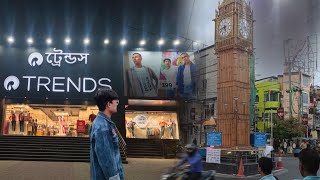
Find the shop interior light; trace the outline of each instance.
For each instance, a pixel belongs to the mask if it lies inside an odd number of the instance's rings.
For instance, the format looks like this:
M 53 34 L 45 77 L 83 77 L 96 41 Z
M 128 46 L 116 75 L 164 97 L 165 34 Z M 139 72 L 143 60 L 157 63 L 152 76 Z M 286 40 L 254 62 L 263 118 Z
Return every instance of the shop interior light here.
M 172 43 L 176 46 L 180 44 L 180 41 L 178 40 L 176 40 Z
M 66 37 L 65 40 L 65 44 L 68 45 L 71 43 L 71 39 L 68 37 Z
M 159 40 L 158 41 L 158 45 L 160 46 L 164 44 L 166 42 L 162 39 L 161 39 Z
M 27 37 L 27 42 L 29 45 L 33 44 L 33 38 L 29 37 L 28 39 Z
M 90 39 L 89 38 L 85 38 L 83 41 L 83 42 L 85 45 L 89 45 L 90 43 Z
M 46 41 L 46 42 L 48 45 L 52 44 L 52 39 L 51 38 L 47 38 Z
M 109 44 L 109 39 L 104 39 L 104 43 L 105 45 Z
M 7 42 L 10 44 L 14 43 L 15 39 L 11 36 L 10 36 L 7 38 Z
M 127 44 L 127 40 L 123 39 L 120 41 L 120 45 L 124 46 L 125 45 Z
M 141 45 L 139 46 L 143 46 L 147 43 L 146 42 L 145 40 L 141 40 L 139 44 Z

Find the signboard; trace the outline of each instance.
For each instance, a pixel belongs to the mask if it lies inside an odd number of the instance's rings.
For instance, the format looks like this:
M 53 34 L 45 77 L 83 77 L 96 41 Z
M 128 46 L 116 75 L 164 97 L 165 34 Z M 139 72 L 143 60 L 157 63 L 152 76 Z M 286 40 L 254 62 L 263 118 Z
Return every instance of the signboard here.
M 284 109 L 285 108 L 281 107 L 277 109 L 277 112 L 278 118 L 282 120 L 283 118 L 284 120 Z
M 77 120 L 77 132 L 80 133 L 85 133 L 85 124 L 86 126 L 85 120 Z
M 303 114 L 302 117 L 302 124 L 304 125 L 308 125 L 308 114 Z
M 159 52 L 149 51 L 128 51 L 128 53 L 124 55 L 124 70 L 125 74 L 124 78 L 125 95 L 132 98 L 155 97 L 165 97 L 169 99 L 174 99 L 178 97 L 187 98 L 195 97 L 196 93 L 196 77 L 197 69 L 194 58 L 194 54 L 191 52 Z M 185 71 L 185 64 L 188 64 L 190 68 Z
M 97 89 L 101 87 L 106 87 L 114 89 L 120 94 L 122 94 L 122 88 L 121 81 L 123 74 L 119 73 L 122 69 L 122 61 L 114 62 L 114 59 L 119 58 L 120 53 L 115 53 L 109 54 L 98 51 L 93 51 L 90 49 L 83 50 L 82 48 L 66 49 L 59 47 L 47 48 L 4 48 L 1 52 L 1 56 L 0 67 L 2 67 L 0 74 L 0 95 L 10 97 L 23 97 L 30 98 L 37 97 L 42 97 L 85 98 L 93 98 Z
M 221 149 L 212 149 L 211 147 L 207 147 L 206 156 L 206 162 L 209 163 L 215 163 L 220 164 L 221 160 Z
M 257 147 L 262 147 L 266 146 L 266 134 L 264 133 L 254 133 L 254 146 Z
M 148 118 L 144 115 L 139 115 L 135 117 L 135 123 L 139 126 L 137 127 L 144 128 L 147 126 L 147 120 Z
M 222 144 L 222 133 L 220 132 L 208 132 L 207 135 L 207 145 L 214 146 L 221 146 Z

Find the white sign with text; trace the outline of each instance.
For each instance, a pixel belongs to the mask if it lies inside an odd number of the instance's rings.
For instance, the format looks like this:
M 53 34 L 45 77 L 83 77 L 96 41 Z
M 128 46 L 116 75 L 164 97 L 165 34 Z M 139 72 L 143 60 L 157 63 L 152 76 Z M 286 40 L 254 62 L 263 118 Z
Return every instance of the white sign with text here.
M 206 162 L 209 163 L 215 163 L 220 164 L 221 160 L 221 149 L 214 149 L 210 147 L 207 147 L 206 156 Z

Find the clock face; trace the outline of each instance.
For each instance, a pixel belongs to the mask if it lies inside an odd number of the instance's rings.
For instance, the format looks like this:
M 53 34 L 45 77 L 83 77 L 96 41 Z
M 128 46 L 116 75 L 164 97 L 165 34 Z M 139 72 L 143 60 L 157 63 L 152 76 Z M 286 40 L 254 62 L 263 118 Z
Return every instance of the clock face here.
M 231 20 L 230 18 L 226 18 L 224 19 L 220 22 L 220 23 L 218 28 L 220 37 L 224 38 L 224 37 L 228 36 L 231 31 Z
M 250 29 L 248 21 L 246 19 L 242 18 L 239 23 L 239 27 L 240 33 L 243 38 L 248 39 L 250 34 Z

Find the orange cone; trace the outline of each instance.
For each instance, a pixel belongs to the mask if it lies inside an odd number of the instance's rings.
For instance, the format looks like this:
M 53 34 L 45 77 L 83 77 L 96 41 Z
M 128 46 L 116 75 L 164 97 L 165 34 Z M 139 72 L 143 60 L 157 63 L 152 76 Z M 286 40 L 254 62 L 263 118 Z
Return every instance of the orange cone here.
M 240 160 L 238 172 L 236 176 L 239 177 L 244 177 L 244 169 L 242 157 Z
M 279 149 L 278 156 L 277 169 L 283 169 L 284 167 L 283 168 L 282 157 L 282 151 L 280 150 Z

